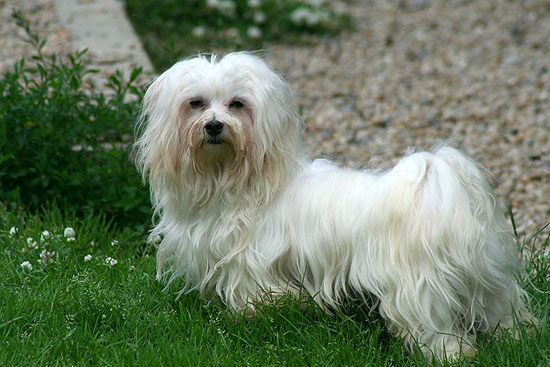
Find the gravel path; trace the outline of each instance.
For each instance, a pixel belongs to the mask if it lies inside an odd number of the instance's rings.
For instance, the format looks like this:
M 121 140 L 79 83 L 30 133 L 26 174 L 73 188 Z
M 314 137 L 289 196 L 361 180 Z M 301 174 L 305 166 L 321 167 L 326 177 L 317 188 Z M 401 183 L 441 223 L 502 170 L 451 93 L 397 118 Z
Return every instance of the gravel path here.
M 33 52 L 33 48 L 22 40 L 25 38 L 25 32 L 16 26 L 11 16 L 14 9 L 19 10 L 32 24 L 33 30 L 38 31 L 41 37 L 48 40 L 43 50 L 44 54 L 55 53 L 65 53 L 71 51 L 71 38 L 69 32 L 59 24 L 54 11 L 52 0 L 0 0 L 0 72 L 3 73 L 12 69 L 13 64 L 23 56 L 28 56 Z
M 332 2 L 353 15 L 357 28 L 330 39 L 317 39 L 314 43 L 301 46 L 269 45 L 265 56 L 285 77 L 294 90 L 308 127 L 307 144 L 314 156 L 329 157 L 356 167 L 378 167 L 393 165 L 409 145 L 426 150 L 439 141 L 450 141 L 487 166 L 497 179 L 499 198 L 511 203 L 521 237 L 533 235 L 537 229 L 550 221 L 550 4 L 547 0 L 517 1 L 493 0 L 476 1 L 464 0 L 349 0 Z M 30 50 L 18 40 L 18 33 L 9 16 L 12 7 L 18 6 L 48 39 L 47 51 L 64 52 L 70 48 L 71 35 L 57 22 L 51 0 L 0 0 L 0 72 Z

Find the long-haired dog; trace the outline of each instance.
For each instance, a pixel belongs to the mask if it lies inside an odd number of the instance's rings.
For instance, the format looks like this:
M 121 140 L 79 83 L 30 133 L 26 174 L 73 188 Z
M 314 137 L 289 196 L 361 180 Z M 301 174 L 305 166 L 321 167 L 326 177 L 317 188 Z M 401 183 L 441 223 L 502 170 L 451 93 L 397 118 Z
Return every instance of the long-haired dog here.
M 197 289 L 202 295 L 216 293 L 231 311 L 253 311 L 255 306 L 266 299 L 288 293 L 308 292 L 323 307 L 336 310 L 346 298 L 360 295 L 376 298 L 380 314 L 393 334 L 401 337 L 409 350 L 418 346 L 440 358 L 461 353 L 470 354 L 477 333 L 512 327 L 514 320 L 529 320 L 524 293 L 513 275 L 521 268 L 511 233 L 482 167 L 459 151 L 448 147 L 407 155 L 390 171 L 358 171 L 339 167 L 325 160 L 310 160 L 304 150 L 304 126 L 286 83 L 259 58 L 248 53 L 232 53 L 219 60 L 202 56 L 178 62 L 154 81 L 145 95 L 136 149 L 137 166 L 150 184 L 157 222 L 151 234 L 162 236 L 157 255 L 157 277 L 169 283 L 182 276 L 186 285 L 182 291 Z

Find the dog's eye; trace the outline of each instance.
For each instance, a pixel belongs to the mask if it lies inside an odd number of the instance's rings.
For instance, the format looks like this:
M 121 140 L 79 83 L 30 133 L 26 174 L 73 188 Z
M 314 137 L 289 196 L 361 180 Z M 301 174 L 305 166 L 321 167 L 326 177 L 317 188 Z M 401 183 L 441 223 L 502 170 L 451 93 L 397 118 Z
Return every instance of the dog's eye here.
M 241 101 L 235 100 L 236 101 L 232 101 L 229 105 L 230 108 L 234 109 L 238 109 L 244 107 L 244 105 Z
M 194 109 L 201 108 L 205 105 L 203 101 L 198 99 L 196 100 L 192 100 L 189 102 L 190 106 Z

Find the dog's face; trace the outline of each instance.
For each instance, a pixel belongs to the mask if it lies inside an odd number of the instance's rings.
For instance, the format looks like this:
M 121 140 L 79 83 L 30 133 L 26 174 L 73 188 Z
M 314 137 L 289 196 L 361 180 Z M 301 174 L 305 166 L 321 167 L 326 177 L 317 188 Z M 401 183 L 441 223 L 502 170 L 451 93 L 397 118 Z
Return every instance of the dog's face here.
M 225 71 L 214 71 L 209 63 L 205 72 L 182 96 L 178 114 L 178 129 L 181 135 L 179 141 L 182 147 L 186 147 L 195 169 L 204 174 L 211 170 L 230 169 L 243 163 L 239 162 L 245 157 L 250 149 L 252 135 L 258 102 L 250 92 L 250 86 L 246 85 Z M 231 76 L 235 80 L 228 80 Z
M 214 58 L 199 57 L 178 62 L 154 81 L 149 88 L 143 101 L 142 134 L 136 145 L 138 165 L 152 179 L 168 175 L 178 182 L 184 176 L 196 182 L 198 176 L 215 178 L 218 183 L 222 177 L 227 182 L 240 178 L 242 182 L 252 175 L 257 177 L 282 174 L 274 165 L 283 166 L 296 159 L 302 149 L 302 123 L 286 83 L 259 58 L 246 53 L 232 53 L 218 61 Z

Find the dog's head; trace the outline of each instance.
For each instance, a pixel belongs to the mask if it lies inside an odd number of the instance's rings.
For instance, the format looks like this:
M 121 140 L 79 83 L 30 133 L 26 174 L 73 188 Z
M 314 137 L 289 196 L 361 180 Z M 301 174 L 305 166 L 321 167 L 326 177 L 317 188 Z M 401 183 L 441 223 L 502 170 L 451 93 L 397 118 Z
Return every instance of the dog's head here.
M 247 53 L 232 53 L 217 61 L 215 56 L 209 57 L 202 56 L 178 62 L 154 81 L 150 86 L 144 98 L 139 138 L 136 144 L 137 164 L 145 178 L 149 177 L 154 193 L 170 183 L 176 186 L 186 185 L 185 190 L 199 191 L 198 183 L 209 188 L 202 188 L 203 195 L 209 196 L 220 188 L 227 191 L 230 186 L 242 186 L 242 190 L 248 190 L 250 185 L 260 181 L 271 186 L 279 184 L 284 181 L 289 169 L 302 153 L 302 123 L 286 83 L 259 58 Z

